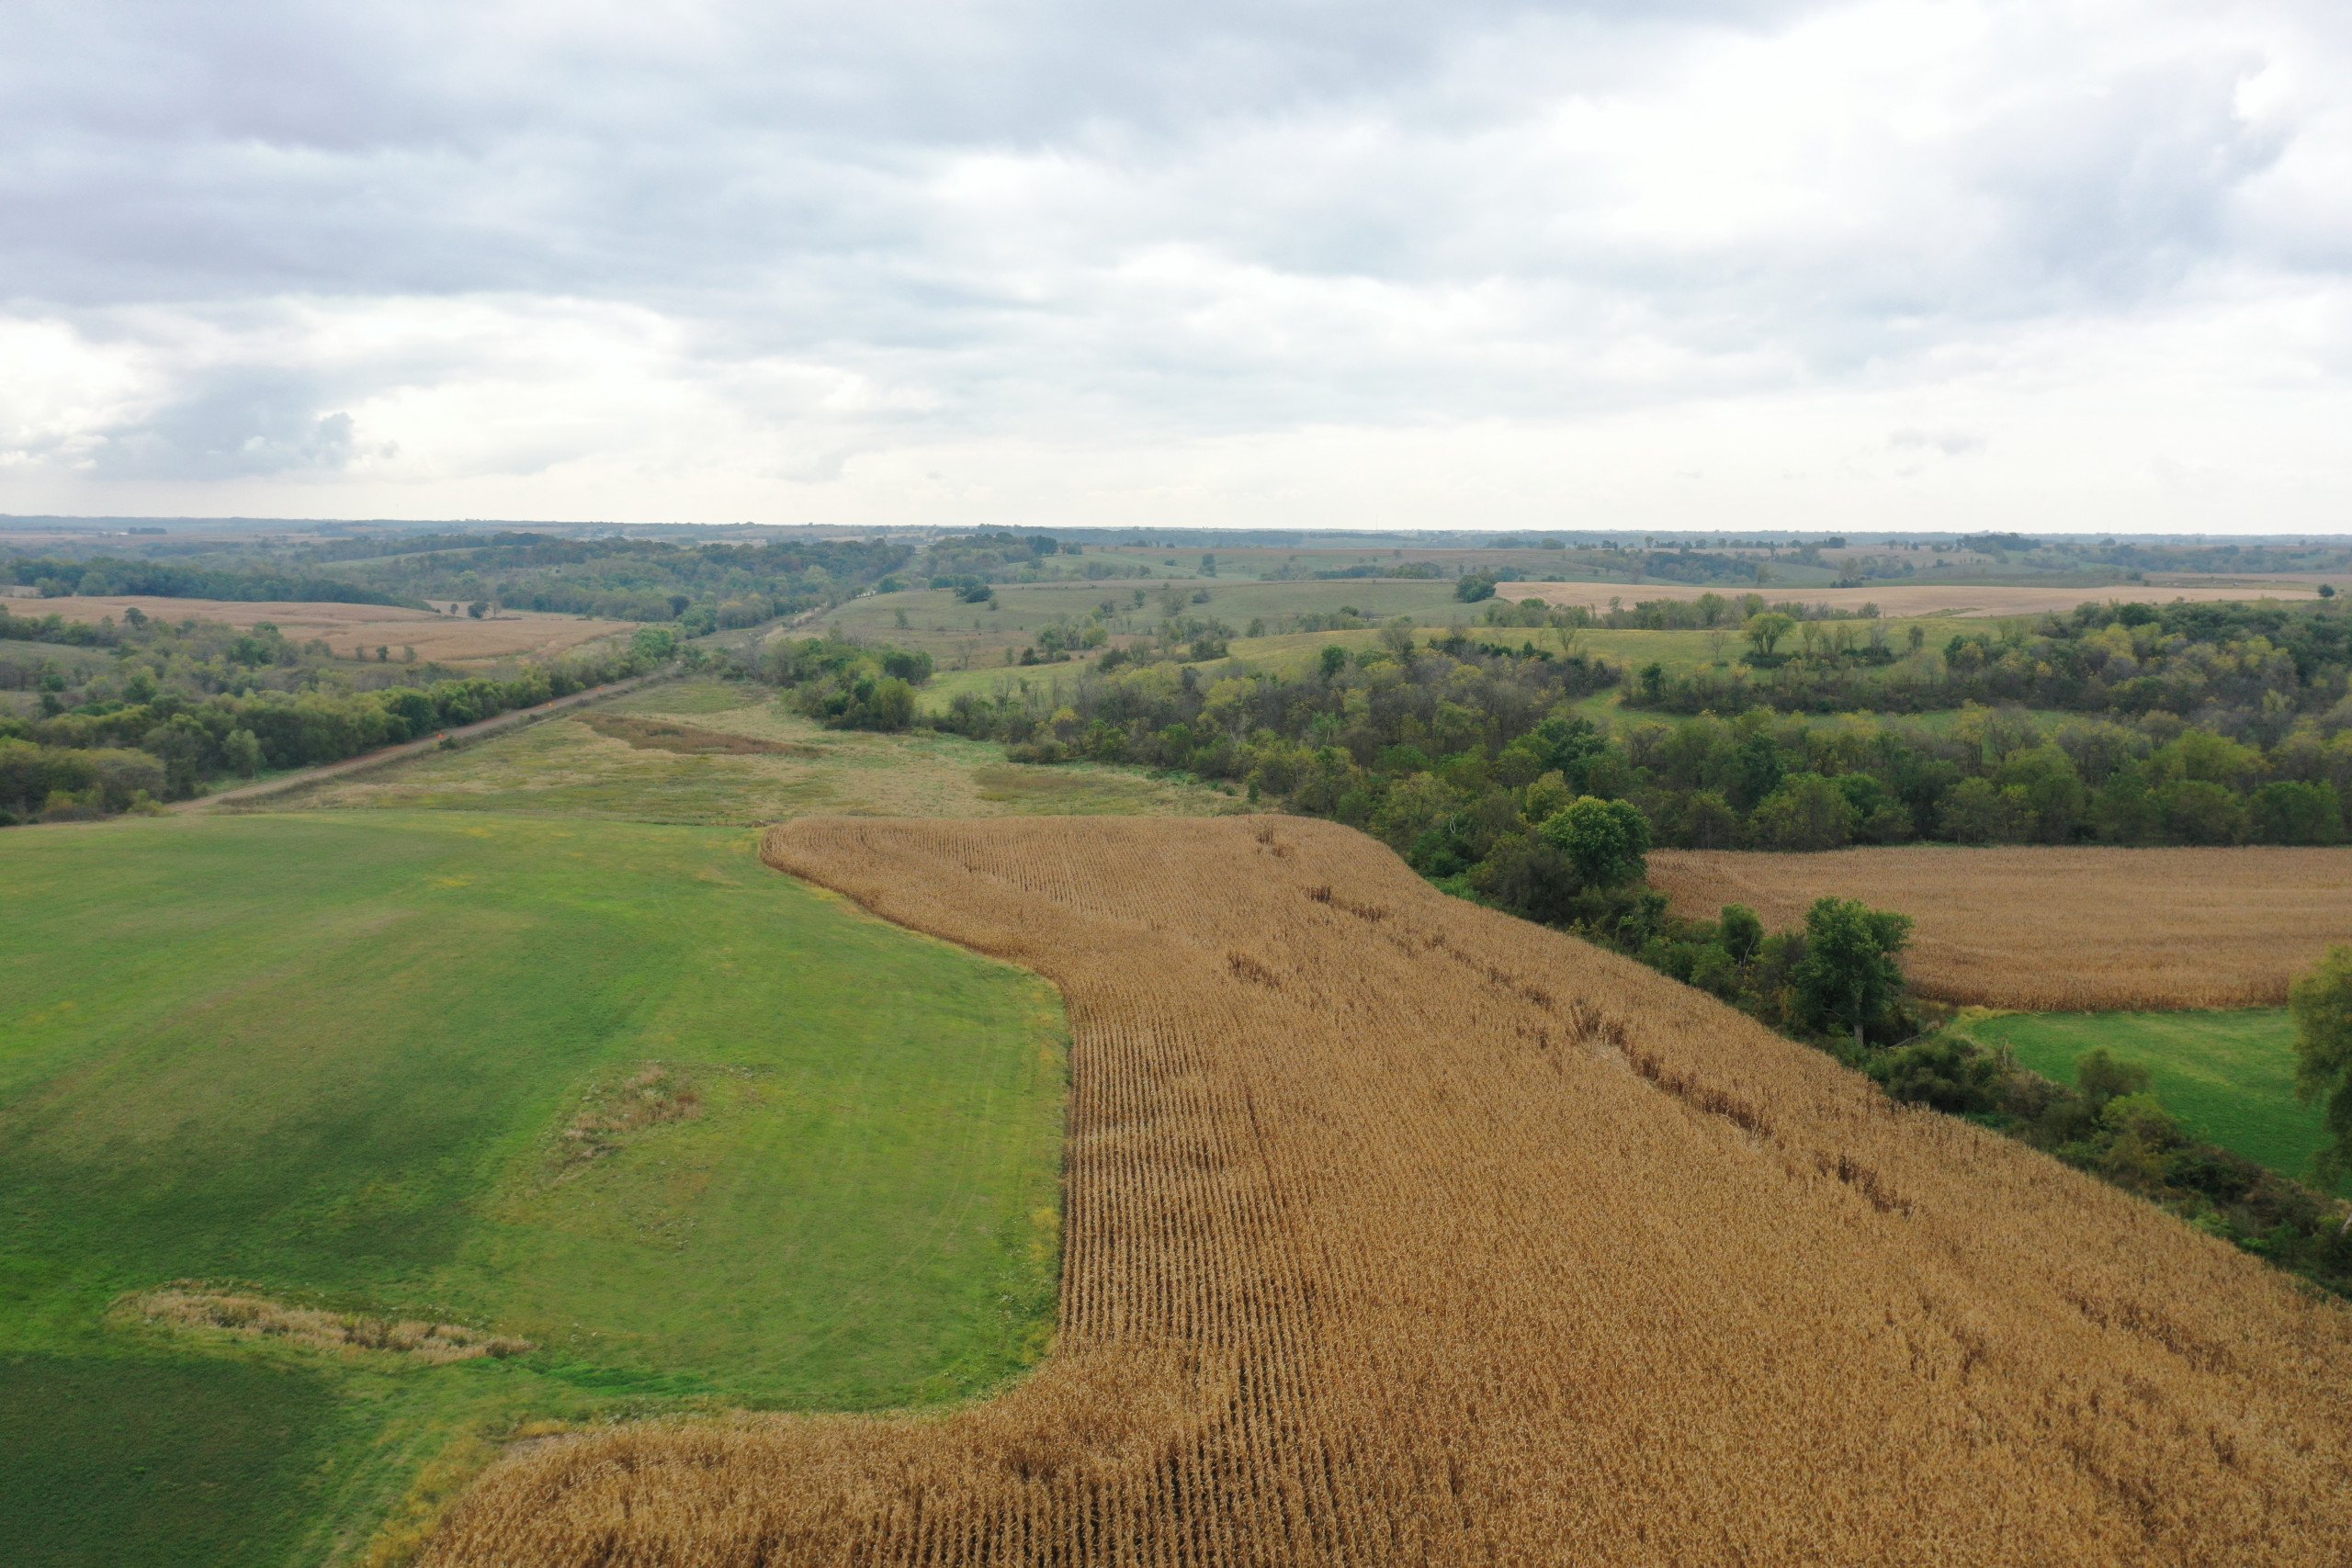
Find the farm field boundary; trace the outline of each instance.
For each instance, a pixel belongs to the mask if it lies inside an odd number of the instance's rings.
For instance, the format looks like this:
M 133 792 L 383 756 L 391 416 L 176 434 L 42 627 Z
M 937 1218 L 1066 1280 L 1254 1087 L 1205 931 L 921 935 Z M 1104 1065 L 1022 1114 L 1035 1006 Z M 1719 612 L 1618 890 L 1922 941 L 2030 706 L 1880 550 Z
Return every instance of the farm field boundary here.
M 2352 941 L 2352 849 L 1891 846 L 1806 853 L 1661 850 L 1649 856 L 1649 879 L 1680 916 L 1713 919 L 1725 903 L 1747 904 L 1773 929 L 1801 924 L 1806 908 L 1822 896 L 1850 897 L 1910 915 L 1917 923 L 1905 964 L 1920 993 L 1937 1000 L 2036 1011 L 2219 1010 L 2284 1006 L 2289 983 L 2335 942 Z
M 760 1418 L 605 1430 L 503 1462 L 456 1509 L 426 1556 L 432 1564 L 1317 1562 L 2325 1562 L 2352 1555 L 2352 1315 L 2147 1205 L 1961 1121 L 1894 1105 L 1837 1064 L 1623 958 L 1437 893 L 1372 840 L 1319 821 L 807 821 L 769 831 L 765 857 L 891 919 L 1035 969 L 1061 987 L 1074 1027 L 1065 1257 L 1057 1351 L 1035 1377 L 984 1405 L 925 1421 Z

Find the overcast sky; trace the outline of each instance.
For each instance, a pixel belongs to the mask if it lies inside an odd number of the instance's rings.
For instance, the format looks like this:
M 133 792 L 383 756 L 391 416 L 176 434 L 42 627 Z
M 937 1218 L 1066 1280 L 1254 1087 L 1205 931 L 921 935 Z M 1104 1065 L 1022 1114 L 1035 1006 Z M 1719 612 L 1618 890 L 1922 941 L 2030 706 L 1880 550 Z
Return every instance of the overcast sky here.
M 2352 530 L 2352 5 L 2344 0 L 1614 0 L 1589 3 L 765 4 L 13 0 L 0 7 L 0 512 L 1064 525 Z

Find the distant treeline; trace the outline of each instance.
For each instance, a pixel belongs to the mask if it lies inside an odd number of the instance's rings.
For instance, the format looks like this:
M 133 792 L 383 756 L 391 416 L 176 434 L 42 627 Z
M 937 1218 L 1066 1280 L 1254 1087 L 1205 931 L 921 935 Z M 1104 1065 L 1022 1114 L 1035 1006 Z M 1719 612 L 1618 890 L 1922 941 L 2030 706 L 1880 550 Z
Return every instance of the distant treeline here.
M 889 575 L 905 569 L 914 554 L 912 544 L 898 539 L 829 538 L 748 543 L 675 544 L 646 538 L 579 539 L 513 532 L 491 536 L 432 537 L 427 547 L 387 548 L 372 558 L 347 558 L 344 571 L 382 592 L 417 598 L 486 600 L 504 607 L 676 624 L 690 637 L 725 626 L 747 626 L 831 604 L 877 586 L 900 586 Z
M 308 601 L 422 607 L 417 598 L 326 576 L 295 572 L 270 567 L 213 568 L 106 557 L 85 560 L 15 557 L 0 563 L 0 572 L 9 583 L 38 588 L 45 596 L 115 596 L 138 595 L 244 602 Z

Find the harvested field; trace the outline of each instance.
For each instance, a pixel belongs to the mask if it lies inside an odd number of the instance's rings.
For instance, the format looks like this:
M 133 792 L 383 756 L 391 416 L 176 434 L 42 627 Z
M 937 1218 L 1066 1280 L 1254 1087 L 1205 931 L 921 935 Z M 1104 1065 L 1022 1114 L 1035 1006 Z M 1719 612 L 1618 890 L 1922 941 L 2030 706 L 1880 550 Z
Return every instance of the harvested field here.
M 267 621 L 294 640 L 323 639 L 336 654 L 348 658 L 360 653 L 372 663 L 377 647 L 388 647 L 391 660 L 401 660 L 405 647 L 413 647 L 420 660 L 457 663 L 526 656 L 551 656 L 598 639 L 634 633 L 633 623 L 510 610 L 481 620 L 392 606 L 313 602 L 250 602 L 141 596 L 70 596 L 40 600 L 32 607 L 18 602 L 13 611 L 22 615 L 57 614 L 70 620 L 95 623 L 107 616 L 119 620 L 130 607 L 174 625 L 191 618 L 245 629 Z
M 2352 1314 L 2149 1206 L 1959 1120 L 1896 1107 L 1834 1063 L 1624 959 L 1436 893 L 1374 841 L 1327 823 L 1260 820 L 803 821 L 770 831 L 766 857 L 901 923 L 1035 968 L 1063 987 L 1074 1031 L 1059 1341 L 1040 1372 L 988 1404 L 931 1419 L 767 1416 L 601 1429 L 503 1461 L 451 1514 L 424 1561 L 448 1564 L 1164 1563 L 2314 1563 L 2352 1560 Z
M 1755 590 L 1737 586 L 1661 583 L 1511 582 L 1498 584 L 1497 595 L 1511 599 L 1538 599 L 1554 605 L 1582 605 L 1599 610 L 1615 597 L 1629 605 L 1647 600 L 1693 601 L 1709 592 L 1734 598 L 1746 592 L 1758 592 L 1770 601 L 1857 608 L 1865 604 L 1876 604 L 1884 617 L 2019 615 L 2066 612 L 2084 603 L 2258 600 L 2314 600 L 2318 581 L 2267 580 L 2256 583 L 2119 584 L 2093 587 L 2014 585 L 1975 586 L 1890 582 L 1858 588 L 1809 587 L 1767 584 Z
M 1650 856 L 1650 880 L 1684 917 L 1713 919 L 1726 902 L 1750 905 L 1771 928 L 1798 924 L 1814 900 L 1832 894 L 1905 912 L 1917 921 L 1905 965 L 1921 994 L 1941 1000 L 2041 1011 L 2156 1010 L 2283 1006 L 2290 979 L 2318 959 L 2331 942 L 2352 941 L 2352 850 L 2250 847 L 2170 849 L 1900 846 L 1810 853 L 1667 851 Z

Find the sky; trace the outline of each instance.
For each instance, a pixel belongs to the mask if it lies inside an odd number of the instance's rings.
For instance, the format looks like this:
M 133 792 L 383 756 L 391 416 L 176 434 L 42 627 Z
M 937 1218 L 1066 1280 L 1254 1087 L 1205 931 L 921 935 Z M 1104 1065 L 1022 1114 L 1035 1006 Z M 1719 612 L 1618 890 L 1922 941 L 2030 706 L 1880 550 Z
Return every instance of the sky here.
M 1016 0 L 895 4 L 228 0 L 13 0 L 0 10 L 0 513 L 967 525 L 2281 533 L 2352 531 L 2352 6 L 2340 0 L 1616 0 L 1579 5 L 1202 0 L 1148 6 Z

